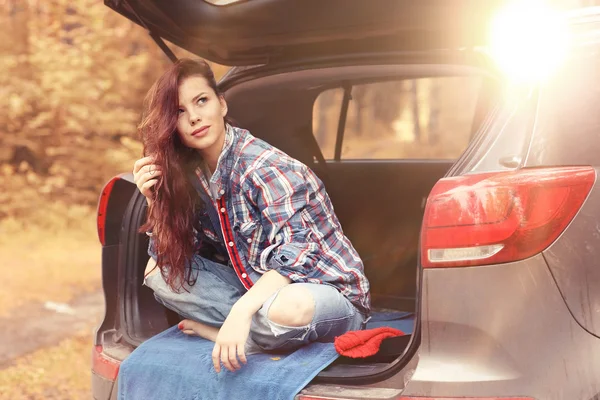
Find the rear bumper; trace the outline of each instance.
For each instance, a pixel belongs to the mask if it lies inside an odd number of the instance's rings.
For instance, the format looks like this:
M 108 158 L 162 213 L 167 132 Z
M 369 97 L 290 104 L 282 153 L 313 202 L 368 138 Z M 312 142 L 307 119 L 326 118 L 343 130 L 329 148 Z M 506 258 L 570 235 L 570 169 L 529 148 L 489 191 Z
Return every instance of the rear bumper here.
M 466 397 L 514 397 L 525 396 L 543 400 L 551 399 L 588 400 L 600 393 L 600 340 L 583 329 L 570 314 L 542 256 L 538 255 L 527 260 L 509 264 L 484 267 L 437 269 L 426 269 L 423 276 L 422 334 L 418 365 L 404 392 L 403 396 Z
M 117 400 L 117 387 L 116 382 L 106 379 L 97 374 L 92 371 L 91 384 L 92 388 L 93 400 Z

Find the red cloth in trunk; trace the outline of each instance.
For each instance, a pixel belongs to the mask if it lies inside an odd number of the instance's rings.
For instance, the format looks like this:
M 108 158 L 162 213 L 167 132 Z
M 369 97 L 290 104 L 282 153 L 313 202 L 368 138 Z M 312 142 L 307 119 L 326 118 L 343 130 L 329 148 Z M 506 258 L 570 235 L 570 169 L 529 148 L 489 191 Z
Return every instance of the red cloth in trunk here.
M 389 327 L 380 327 L 372 329 L 357 331 L 351 331 L 335 338 L 334 344 L 337 351 L 340 355 L 352 358 L 363 358 L 371 356 L 377 353 L 382 342 L 386 338 L 398 336 L 403 336 L 405 332 Z

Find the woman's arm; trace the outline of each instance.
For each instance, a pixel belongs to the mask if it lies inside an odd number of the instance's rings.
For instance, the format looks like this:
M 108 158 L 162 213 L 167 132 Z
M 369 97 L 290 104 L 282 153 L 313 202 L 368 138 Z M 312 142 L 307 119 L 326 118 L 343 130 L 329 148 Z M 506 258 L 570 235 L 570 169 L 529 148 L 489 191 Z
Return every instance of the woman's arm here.
M 244 347 L 249 334 L 252 317 L 261 307 L 266 300 L 280 289 L 293 282 L 305 282 L 319 250 L 318 244 L 313 239 L 311 230 L 300 214 L 308 204 L 311 194 L 319 189 L 319 185 L 315 177 L 310 174 L 303 174 L 285 166 L 269 165 L 253 171 L 241 187 L 249 202 L 260 211 L 260 222 L 265 233 L 271 243 L 279 243 L 271 252 L 271 261 L 266 265 L 252 266 L 263 274 L 246 293 L 234 305 L 219 332 L 213 353 L 213 362 L 218 373 L 221 361 L 228 370 L 233 371 L 240 368 L 238 357 L 242 364 L 246 362 Z M 319 215 L 326 220 L 331 216 L 326 211 Z
M 266 300 L 279 289 L 289 284 L 291 280 L 276 271 L 268 271 L 235 303 L 219 331 L 215 343 L 212 355 L 213 362 L 216 372 L 220 372 L 221 367 L 221 363 L 232 372 L 240 368 L 238 360 L 246 364 L 245 346 L 249 335 L 252 318 Z
M 328 230 L 335 228 L 332 215 L 326 205 L 326 194 L 315 175 L 308 170 L 304 171 L 294 169 L 284 164 L 273 165 L 269 164 L 252 171 L 242 185 L 242 189 L 250 207 L 259 210 L 258 217 L 262 230 L 270 245 L 269 257 L 259 257 L 263 261 L 258 265 L 253 265 L 254 269 L 262 273 L 273 270 L 297 283 L 307 282 L 321 251 L 315 231 L 316 223 L 328 226 Z M 314 204 L 310 205 L 312 198 Z
M 291 279 L 281 274 L 274 270 L 270 270 L 261 276 L 256 282 L 234 305 L 232 311 L 244 313 L 251 316 L 255 314 L 269 297 L 285 286 L 291 283 Z

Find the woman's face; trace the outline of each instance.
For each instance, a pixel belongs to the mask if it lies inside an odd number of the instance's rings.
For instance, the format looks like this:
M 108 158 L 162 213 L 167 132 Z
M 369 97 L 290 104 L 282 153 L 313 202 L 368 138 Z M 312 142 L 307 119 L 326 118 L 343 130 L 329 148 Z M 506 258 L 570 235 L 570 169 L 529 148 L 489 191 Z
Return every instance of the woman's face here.
M 187 146 L 198 150 L 209 159 L 217 159 L 222 149 L 225 135 L 225 125 L 224 118 L 227 113 L 227 106 L 223 98 L 218 97 L 214 91 L 208 84 L 205 78 L 200 75 L 196 75 L 185 78 L 181 83 L 178 92 L 179 102 L 177 130 L 183 143 Z

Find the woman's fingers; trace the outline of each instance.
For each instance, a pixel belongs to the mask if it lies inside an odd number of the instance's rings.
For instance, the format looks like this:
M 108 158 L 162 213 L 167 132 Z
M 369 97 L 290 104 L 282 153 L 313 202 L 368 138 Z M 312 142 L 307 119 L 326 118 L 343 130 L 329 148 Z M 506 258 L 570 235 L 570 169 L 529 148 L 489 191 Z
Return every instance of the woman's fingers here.
M 160 168 L 155 164 L 148 164 L 150 165 L 146 165 L 143 169 L 143 171 L 147 173 L 151 176 L 153 176 L 160 172 Z
M 230 346 L 215 344 L 212 355 L 213 364 L 217 373 L 221 372 L 221 362 L 227 370 L 232 372 L 241 369 L 240 361 L 246 365 L 247 361 L 243 344 L 233 345 Z
M 162 175 L 162 171 L 158 170 L 160 169 L 156 169 L 145 173 L 141 176 L 141 181 L 144 182 L 155 178 Z
M 141 188 L 148 180 L 161 175 L 162 172 L 158 166 L 158 165 L 152 163 L 155 161 L 154 157 L 149 156 L 137 160 L 134 164 L 133 172 L 134 178 L 134 182 L 138 187 L 141 191 Z
M 145 166 L 135 173 L 134 174 L 134 181 L 137 182 L 141 180 L 146 180 L 157 176 L 162 174 L 162 173 L 161 169 L 156 165 L 154 164 L 150 164 Z
M 152 195 L 151 188 L 159 181 L 156 179 L 152 179 L 143 184 L 141 188 L 140 187 L 140 191 L 145 197 L 149 197 Z
M 154 157 L 150 156 L 148 156 L 137 160 L 134 164 L 134 168 L 133 171 L 134 175 L 138 173 L 142 168 L 148 164 L 152 163 L 154 161 Z
M 152 164 L 148 164 L 140 168 L 134 175 L 134 181 L 136 185 L 142 194 L 146 197 L 151 200 L 152 193 L 151 188 L 153 186 L 157 183 L 158 177 L 162 176 L 162 171 L 156 165 Z
M 235 370 L 231 364 L 229 359 L 230 349 L 228 346 L 222 346 L 221 349 L 221 361 L 225 367 L 227 369 L 232 372 L 236 371 Z
M 239 370 L 241 367 L 238 361 L 237 356 L 236 345 L 232 345 L 229 351 L 229 360 L 230 364 L 234 369 L 231 371 Z
M 245 353 L 245 344 L 238 344 L 237 347 L 237 354 L 240 361 L 244 364 L 248 363 L 247 362 L 246 356 Z
M 212 355 L 213 364 L 216 372 L 220 374 L 221 369 L 220 362 L 221 352 L 221 348 L 219 344 L 215 344 Z
M 149 173 L 146 173 L 141 176 L 136 183 L 140 191 L 142 187 L 149 182 L 156 182 L 158 179 L 158 177 L 162 176 L 162 172 L 157 170 L 158 171 L 155 171 L 153 175 Z

